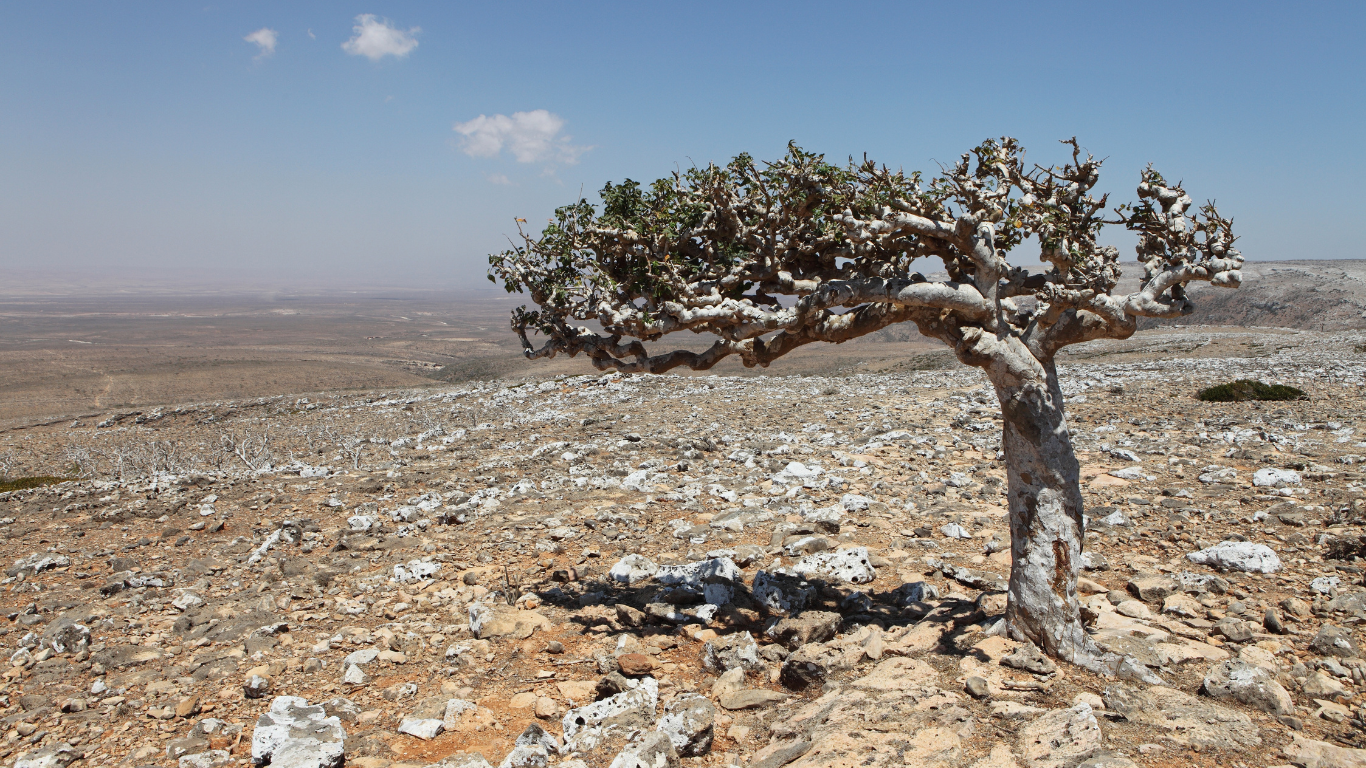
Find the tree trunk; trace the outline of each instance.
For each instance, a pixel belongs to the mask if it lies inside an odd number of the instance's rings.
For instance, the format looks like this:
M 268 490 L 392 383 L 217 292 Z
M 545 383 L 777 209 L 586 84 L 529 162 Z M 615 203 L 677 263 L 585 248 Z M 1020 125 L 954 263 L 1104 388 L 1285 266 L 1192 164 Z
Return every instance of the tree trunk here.
M 995 384 L 1003 415 L 1003 448 L 1006 462 L 1013 562 L 1008 587 L 1007 628 L 1013 639 L 1032 642 L 1050 656 L 1093 668 L 1100 653 L 1082 628 L 1076 585 L 1084 534 L 1078 464 L 1064 414 L 1063 399 L 1053 362 L 1038 362 L 1038 377 L 1019 378 L 1020 369 Z

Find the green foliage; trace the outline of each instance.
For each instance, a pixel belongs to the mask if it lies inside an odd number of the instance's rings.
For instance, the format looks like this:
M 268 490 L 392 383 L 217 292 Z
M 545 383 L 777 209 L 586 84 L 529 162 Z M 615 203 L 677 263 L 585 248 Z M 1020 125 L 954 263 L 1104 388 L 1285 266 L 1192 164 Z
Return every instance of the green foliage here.
M 0 477 L 0 492 L 7 492 L 19 490 L 26 490 L 68 481 L 72 478 L 49 476 L 28 476 L 11 479 Z
M 739 155 L 723 166 L 694 167 L 646 185 L 630 179 L 602 187 L 600 207 L 584 199 L 560 208 L 537 237 L 523 231 L 523 243 L 489 257 L 491 281 L 502 284 L 508 292 L 525 292 L 539 308 L 514 311 L 513 326 L 552 335 L 567 333 L 567 319 L 598 319 L 599 307 L 636 305 L 638 321 L 647 338 L 663 303 L 677 299 L 684 286 L 713 280 L 724 297 L 739 299 L 756 285 L 749 275 L 770 277 L 783 269 L 796 276 L 839 270 L 841 260 L 854 261 L 861 272 L 878 272 L 873 263 L 903 267 L 917 256 L 913 239 L 899 238 L 863 248 L 849 241 L 840 218 L 847 212 L 870 218 L 888 208 L 912 209 L 919 215 L 951 219 L 945 202 L 961 192 L 939 178 L 926 191 L 919 175 L 887 170 L 869 162 L 835 165 L 790 143 L 786 156 L 776 162 L 759 164 L 748 154 Z M 977 153 L 989 158 L 1002 150 L 991 141 Z M 1013 232 L 1003 235 L 999 244 L 1009 247 L 1018 236 Z
M 1155 261 L 1174 264 L 1185 260 L 1191 252 L 1206 252 L 1214 257 L 1223 258 L 1229 255 L 1237 238 L 1232 231 L 1232 219 L 1221 217 L 1212 201 L 1198 207 L 1199 215 L 1193 216 L 1186 230 L 1178 232 L 1172 230 L 1169 219 L 1172 211 L 1183 213 L 1192 202 L 1180 186 L 1170 187 L 1160 173 L 1150 166 L 1143 171 L 1139 191 L 1141 199 L 1138 203 L 1121 205 L 1115 210 L 1123 216 L 1126 228 L 1139 234 L 1138 257 L 1139 262 Z
M 1247 379 L 1240 379 L 1235 381 L 1218 385 L 1201 390 L 1198 394 L 1199 400 L 1213 402 L 1239 402 L 1252 400 L 1265 401 L 1280 401 L 1306 398 L 1306 394 L 1300 389 L 1285 385 L 1269 385 L 1259 381 Z

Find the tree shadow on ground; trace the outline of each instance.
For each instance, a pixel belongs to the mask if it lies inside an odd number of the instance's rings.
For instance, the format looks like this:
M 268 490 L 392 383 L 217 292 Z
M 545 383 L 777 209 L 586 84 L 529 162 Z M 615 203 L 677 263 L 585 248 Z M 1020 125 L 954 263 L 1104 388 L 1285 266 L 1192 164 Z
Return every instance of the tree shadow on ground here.
M 843 635 L 874 624 L 886 632 L 927 623 L 945 626 L 937 652 L 960 656 L 976 653 L 970 647 L 983 638 L 979 624 L 987 618 L 978 601 L 947 599 L 931 601 L 913 600 L 907 585 L 888 591 L 862 590 L 856 585 L 832 583 L 818 579 L 776 577 L 791 610 L 780 610 L 754 594 L 751 584 L 727 583 L 733 593 L 729 604 L 719 607 L 711 621 L 703 621 L 694 614 L 704 604 L 701 591 L 667 587 L 654 583 L 631 586 L 600 578 L 565 583 L 536 592 L 542 601 L 571 611 L 571 622 L 580 626 L 582 632 L 631 633 L 640 638 L 676 634 L 682 625 L 700 625 L 720 635 L 748 631 L 763 642 L 767 630 L 785 617 L 798 619 L 810 612 L 831 612 L 841 615 L 839 631 Z M 583 611 L 596 605 L 609 610 Z

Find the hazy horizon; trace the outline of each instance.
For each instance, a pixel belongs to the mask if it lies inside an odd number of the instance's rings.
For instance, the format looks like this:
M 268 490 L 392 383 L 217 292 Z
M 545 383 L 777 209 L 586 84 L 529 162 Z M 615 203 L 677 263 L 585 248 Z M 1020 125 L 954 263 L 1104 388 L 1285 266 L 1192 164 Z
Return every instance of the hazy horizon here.
M 386 293 L 397 299 L 438 294 L 454 297 L 465 295 L 485 299 L 505 297 L 516 302 L 529 301 L 524 294 L 508 294 L 503 287 L 484 280 L 471 280 L 455 277 L 445 280 L 415 281 L 401 275 L 388 280 L 366 279 L 343 275 L 327 279 L 303 279 L 296 276 L 282 276 L 192 272 L 151 276 L 113 272 L 53 272 L 20 268 L 7 272 L 7 280 L 0 288 L 0 300 L 33 297 L 58 297 L 115 299 L 119 298 L 216 296 L 265 298 L 274 295 L 291 298 L 325 297 L 386 298 Z M 1362 262 L 1366 259 L 1248 259 L 1249 265 L 1268 263 Z M 1141 273 L 1141 266 L 1134 260 L 1121 260 L 1128 273 Z M 920 267 L 928 274 L 938 271 L 938 266 L 926 258 Z

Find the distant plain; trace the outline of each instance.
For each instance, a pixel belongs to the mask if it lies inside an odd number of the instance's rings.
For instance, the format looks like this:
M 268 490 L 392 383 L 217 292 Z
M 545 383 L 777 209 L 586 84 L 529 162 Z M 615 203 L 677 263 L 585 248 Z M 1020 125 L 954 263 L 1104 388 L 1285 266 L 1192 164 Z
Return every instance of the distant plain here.
M 508 324 L 509 311 L 523 301 L 496 290 L 314 289 L 222 288 L 211 286 L 76 286 L 30 280 L 9 285 L 0 296 L 0 429 L 132 409 L 221 400 L 320 392 L 419 388 L 472 379 L 542 377 L 594 371 L 585 358 L 526 361 Z M 1128 341 L 1095 343 L 1074 348 L 1062 360 L 1130 359 L 1143 356 L 1259 355 L 1264 348 L 1228 332 L 1251 326 L 1320 331 L 1366 328 L 1366 261 L 1250 263 L 1242 291 L 1194 291 L 1200 310 L 1179 323 L 1225 326 L 1204 345 L 1165 343 L 1162 329 L 1172 323 L 1145 322 L 1146 329 Z M 840 345 L 810 344 L 765 370 L 748 370 L 732 357 L 704 374 L 841 375 L 893 370 L 936 368 L 954 364 L 947 349 L 906 326 Z M 701 350 L 711 339 L 688 335 L 665 342 Z M 1139 265 L 1127 264 L 1124 290 L 1135 288 Z M 1304 337 L 1291 334 L 1285 343 L 1304 343 Z

